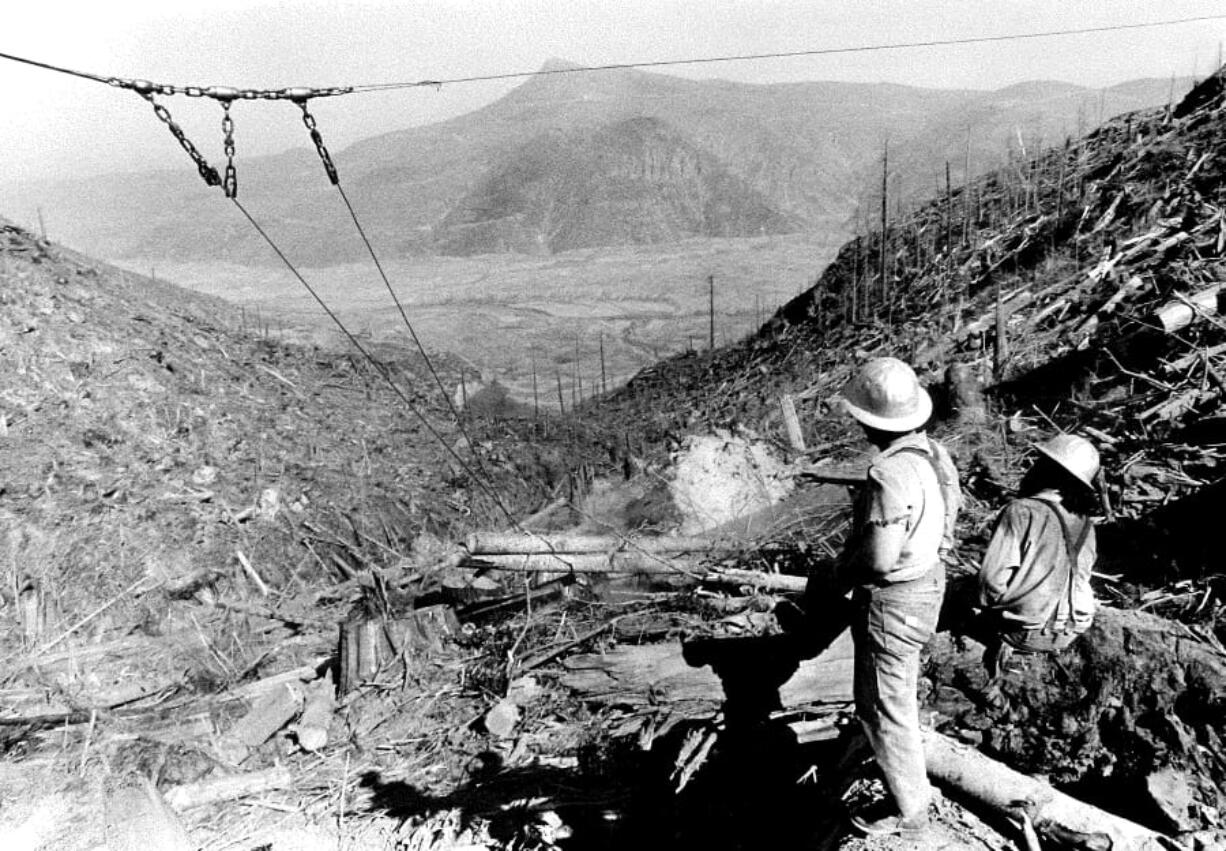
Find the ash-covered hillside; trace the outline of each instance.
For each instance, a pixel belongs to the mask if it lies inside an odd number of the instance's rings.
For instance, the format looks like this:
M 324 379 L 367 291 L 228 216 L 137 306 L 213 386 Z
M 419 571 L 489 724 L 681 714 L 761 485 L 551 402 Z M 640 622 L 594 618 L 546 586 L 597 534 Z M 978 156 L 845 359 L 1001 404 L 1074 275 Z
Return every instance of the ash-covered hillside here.
M 1141 80 L 1100 90 L 1042 81 L 995 91 L 945 91 L 895 85 L 824 82 L 754 85 L 717 80 L 698 81 L 626 69 L 583 74 L 566 62 L 555 62 L 493 104 L 442 123 L 385 133 L 332 152 L 349 195 L 381 254 L 389 257 L 484 250 L 563 250 L 567 247 L 638 244 L 707 234 L 732 235 L 785 232 L 798 228 L 840 231 L 858 208 L 873 209 L 884 139 L 889 136 L 894 164 L 890 192 L 909 201 L 928 196 L 935 174 L 949 160 L 955 180 L 994 169 L 1008 157 L 1080 132 L 1121 111 L 1166 103 L 1186 89 L 1187 81 Z M 183 169 L 2 187 L 11 211 L 45 209 L 54 238 L 97 256 L 113 259 L 273 264 L 275 260 L 216 191 L 203 185 L 185 158 Z M 345 225 L 345 211 L 304 134 L 303 147 L 275 156 L 244 158 L 241 122 L 237 140 L 243 197 L 296 261 L 312 267 L 364 261 L 364 247 Z M 539 240 L 541 222 L 578 210 L 555 180 L 591 169 L 584 186 L 613 193 L 617 226 L 584 228 Z M 641 160 L 646 142 L 683 159 L 701 158 L 707 176 L 699 182 L 662 169 L 628 187 L 608 172 L 610 160 Z M 128 121 L 149 121 L 149 138 L 175 144 L 134 97 Z M 540 160 L 544 150 L 559 146 L 569 153 Z M 328 121 L 320 117 L 324 140 L 330 139 Z M 211 140 L 200 138 L 196 147 L 211 151 Z M 474 234 L 457 226 L 481 224 Z M 638 217 L 628 199 L 640 201 Z
M 434 232 L 442 253 L 458 255 L 507 252 L 550 254 L 573 249 L 614 245 L 676 242 L 692 236 L 737 237 L 785 233 L 799 228 L 799 221 L 789 218 L 727 167 L 657 118 L 637 118 L 587 131 L 544 135 L 506 158 L 450 211 Z

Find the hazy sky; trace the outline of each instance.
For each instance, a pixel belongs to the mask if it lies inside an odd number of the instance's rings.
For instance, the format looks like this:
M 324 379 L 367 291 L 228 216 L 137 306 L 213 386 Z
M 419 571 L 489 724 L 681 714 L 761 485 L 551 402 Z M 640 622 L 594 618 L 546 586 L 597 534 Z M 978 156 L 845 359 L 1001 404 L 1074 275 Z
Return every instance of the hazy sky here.
M 1110 25 L 1226 13 L 1222 0 L 850 0 L 836 3 L 817 0 L 486 0 L 304 0 L 276 3 L 253 0 L 199 0 L 178 4 L 164 0 L 33 0 L 7 4 L 0 20 L 0 51 L 99 73 L 174 83 L 260 87 L 379 83 L 533 70 L 553 56 L 590 64 L 797 50 Z M 1138 77 L 1205 74 L 1215 65 L 1226 36 L 1226 19 L 1162 28 L 977 45 L 670 68 L 663 73 L 764 83 L 803 80 L 887 81 L 933 87 L 996 88 L 1023 80 L 1056 79 L 1099 87 Z M 144 102 L 132 93 L 0 60 L 0 182 L 152 167 L 190 168 L 190 163 Z M 355 95 L 319 103 L 313 108 L 333 149 L 375 133 L 438 120 L 471 110 L 504 94 L 515 81 Z M 289 103 L 239 103 L 235 107 L 239 156 L 277 151 L 307 143 L 296 111 Z M 166 104 L 210 159 L 218 160 L 220 109 L 213 103 L 171 97 Z

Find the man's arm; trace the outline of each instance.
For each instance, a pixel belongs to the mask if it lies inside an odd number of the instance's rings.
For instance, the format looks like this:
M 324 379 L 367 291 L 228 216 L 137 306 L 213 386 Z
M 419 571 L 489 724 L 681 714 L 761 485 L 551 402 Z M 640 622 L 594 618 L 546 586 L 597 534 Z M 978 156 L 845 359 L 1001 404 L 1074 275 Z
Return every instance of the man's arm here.
M 869 582 L 892 571 L 897 564 L 907 537 L 912 499 L 906 490 L 906 484 L 891 469 L 875 466 L 870 468 L 866 483 L 865 510 L 858 528 L 854 529 L 839 560 L 840 575 L 850 584 Z
M 1007 591 L 1009 583 L 1021 567 L 1021 539 L 1017 503 L 1012 503 L 1001 512 L 996 521 L 990 541 L 983 558 L 979 572 L 979 604 L 986 608 L 991 608 L 998 604 Z

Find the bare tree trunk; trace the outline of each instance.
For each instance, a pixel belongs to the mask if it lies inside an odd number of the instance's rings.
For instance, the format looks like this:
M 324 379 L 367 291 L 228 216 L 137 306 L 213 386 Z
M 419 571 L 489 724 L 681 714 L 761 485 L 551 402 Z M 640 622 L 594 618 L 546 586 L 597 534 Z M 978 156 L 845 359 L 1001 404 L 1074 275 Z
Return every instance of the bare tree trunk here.
M 889 301 L 889 286 L 887 274 L 887 238 L 888 216 L 888 140 L 886 140 L 883 150 L 883 165 L 881 191 L 879 268 L 881 279 L 882 304 L 883 306 Z

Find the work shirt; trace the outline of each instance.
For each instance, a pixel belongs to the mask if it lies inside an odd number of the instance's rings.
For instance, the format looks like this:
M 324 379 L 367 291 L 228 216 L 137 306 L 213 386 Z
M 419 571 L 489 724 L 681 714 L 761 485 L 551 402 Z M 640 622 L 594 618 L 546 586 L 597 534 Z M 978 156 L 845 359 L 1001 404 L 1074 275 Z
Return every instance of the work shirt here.
M 980 604 L 1019 629 L 1042 629 L 1050 623 L 1056 631 L 1082 632 L 1090 626 L 1096 608 L 1090 581 L 1091 571 L 1096 559 L 1096 540 L 1092 521 L 1066 511 L 1055 491 L 1043 491 L 1035 497 L 1013 500 L 999 514 L 980 571 Z M 1060 513 L 1075 544 L 1085 526 L 1087 531 L 1070 580 L 1068 549 L 1062 526 L 1053 509 Z
M 876 585 L 909 581 L 925 576 L 940 563 L 940 552 L 952 548 L 954 523 L 961 500 L 956 468 L 945 448 L 920 432 L 905 435 L 877 454 L 871 461 L 866 482 L 854 504 L 852 537 L 847 551 L 853 562 L 845 565 L 852 583 L 860 585 Z M 853 563 L 862 539 L 874 527 L 888 526 L 902 523 L 907 534 L 899 557 L 893 568 L 885 574 L 871 573 L 865 565 Z M 933 466 L 934 459 L 946 483 L 947 501 L 942 494 L 941 483 Z

